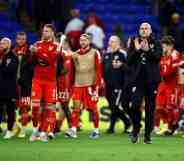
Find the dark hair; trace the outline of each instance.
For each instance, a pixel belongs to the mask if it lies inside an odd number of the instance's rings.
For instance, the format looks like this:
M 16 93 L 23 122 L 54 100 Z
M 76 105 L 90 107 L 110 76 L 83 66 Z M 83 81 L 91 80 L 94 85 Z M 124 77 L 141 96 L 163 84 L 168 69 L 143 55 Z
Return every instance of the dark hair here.
M 175 40 L 172 36 L 168 35 L 169 36 L 164 36 L 161 40 L 161 42 L 162 44 L 173 45 L 175 44 Z
M 84 37 L 90 41 L 92 41 L 92 34 L 88 33 L 85 33 L 83 34 L 79 37 Z
M 56 31 L 55 26 L 52 24 L 46 24 L 42 27 L 50 28 L 55 34 Z
M 16 36 L 27 36 L 26 32 L 22 32 L 24 31 L 20 32 L 18 32 L 17 31 Z
M 70 46 L 70 49 L 72 47 L 72 43 L 70 38 L 69 40 L 68 36 L 64 41 L 66 43 Z

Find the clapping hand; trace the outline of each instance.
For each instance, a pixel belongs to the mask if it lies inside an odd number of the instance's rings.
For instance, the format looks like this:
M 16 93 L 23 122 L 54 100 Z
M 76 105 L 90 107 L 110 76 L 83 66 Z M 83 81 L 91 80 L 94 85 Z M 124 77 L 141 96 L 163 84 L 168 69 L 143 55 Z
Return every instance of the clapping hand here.
M 142 46 L 141 43 L 140 43 L 138 38 L 135 38 L 134 42 L 135 48 L 136 50 L 140 50 Z
M 37 47 L 33 45 L 31 45 L 30 48 L 31 53 L 33 53 L 33 54 L 37 52 Z
M 146 52 L 149 51 L 149 45 L 147 40 L 145 38 L 141 43 L 141 49 Z

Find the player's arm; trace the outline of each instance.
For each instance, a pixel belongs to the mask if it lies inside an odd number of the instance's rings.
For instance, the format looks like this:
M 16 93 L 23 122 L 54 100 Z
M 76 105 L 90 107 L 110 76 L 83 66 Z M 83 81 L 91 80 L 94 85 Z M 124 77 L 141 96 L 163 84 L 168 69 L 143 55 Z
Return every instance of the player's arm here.
M 181 55 L 178 53 L 177 53 L 174 58 L 172 66 L 175 67 L 179 67 L 184 65 L 184 60 L 183 60 Z
M 95 88 L 98 89 L 101 87 L 102 83 L 102 58 L 99 51 L 96 51 L 95 61 L 96 71 L 96 79 L 94 85 Z
M 131 65 L 135 63 L 139 60 L 142 53 L 142 50 L 138 41 L 138 38 L 129 38 L 128 43 L 128 49 L 127 54 L 128 52 L 127 61 L 128 65 Z
M 26 58 L 25 64 L 29 64 L 28 65 L 32 64 L 36 64 L 36 55 L 37 49 L 36 45 L 37 43 L 32 44 L 34 45 L 30 45 L 29 49 L 29 53 Z

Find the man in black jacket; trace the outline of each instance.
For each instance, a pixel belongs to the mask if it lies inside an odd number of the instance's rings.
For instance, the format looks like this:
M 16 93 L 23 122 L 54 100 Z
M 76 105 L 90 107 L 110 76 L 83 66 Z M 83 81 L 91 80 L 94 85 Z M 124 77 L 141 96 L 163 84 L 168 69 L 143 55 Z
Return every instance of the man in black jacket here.
M 144 96 L 145 100 L 145 123 L 144 144 L 152 144 L 151 138 L 151 134 L 153 127 L 154 114 L 155 106 L 155 98 L 158 84 L 160 80 L 159 67 L 159 63 L 161 55 L 161 49 L 160 44 L 155 41 L 151 35 L 152 35 L 151 25 L 147 23 L 142 23 L 139 30 L 139 37 L 131 39 L 129 46 L 128 55 L 128 62 L 131 71 L 130 75 L 130 79 L 129 83 L 131 84 L 132 90 L 131 96 L 132 108 L 131 106 L 132 111 L 133 133 L 132 131 L 131 139 L 132 143 L 137 143 L 139 139 L 139 134 L 141 126 L 140 121 L 141 123 L 141 106 Z
M 21 118 L 20 119 L 21 124 L 20 127 L 20 132 L 18 136 L 20 138 L 24 138 L 26 135 L 26 127 L 29 121 L 29 113 L 30 105 L 31 91 L 32 81 L 34 64 L 31 64 L 31 65 L 27 63 L 31 55 L 29 49 L 29 47 L 27 43 L 27 36 L 25 32 L 18 32 L 16 36 L 16 44 L 12 51 L 14 52 L 18 59 L 19 64 L 18 62 L 17 79 L 17 102 L 17 106 L 18 106 Z
M 120 49 L 120 38 L 117 36 L 111 36 L 109 40 L 109 45 L 107 53 L 104 56 L 103 62 L 103 66 L 104 72 L 103 71 L 104 76 L 104 80 L 106 85 L 106 97 L 108 101 L 110 110 L 111 110 L 110 125 L 109 130 L 108 128 L 107 133 L 114 133 L 114 129 L 115 123 L 119 117 L 123 121 L 125 125 L 125 132 L 127 132 L 127 130 L 130 126 L 130 121 L 128 117 L 125 114 L 121 108 L 120 110 L 121 98 L 122 94 L 124 91 L 123 92 L 124 78 L 124 73 L 126 66 L 125 61 L 126 63 L 126 54 L 127 54 L 124 50 Z
M 15 118 L 15 107 L 16 89 L 16 77 L 18 64 L 18 60 L 16 56 L 13 53 L 10 48 L 11 48 L 11 40 L 8 38 L 3 38 L 0 42 L 1 49 L 2 49 L 1 53 L 0 64 L 0 115 L 2 115 L 2 110 L 4 105 L 6 106 L 6 110 L 8 118 L 7 123 L 8 121 L 8 129 L 4 137 L 4 139 L 9 139 L 13 136 L 12 129 L 14 124 Z M 1 122 L 3 120 L 0 120 L 0 124 Z

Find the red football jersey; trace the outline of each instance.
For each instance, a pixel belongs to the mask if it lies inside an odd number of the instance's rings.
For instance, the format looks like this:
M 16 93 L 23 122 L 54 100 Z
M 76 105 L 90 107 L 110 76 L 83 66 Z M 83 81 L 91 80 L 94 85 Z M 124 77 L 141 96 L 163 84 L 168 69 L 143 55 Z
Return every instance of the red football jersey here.
M 19 55 L 26 55 L 29 49 L 27 44 L 24 45 L 20 47 L 16 46 L 17 47 L 13 48 L 13 51 L 12 49 L 13 53 L 14 53 L 18 56 Z
M 179 54 L 175 51 L 173 51 L 173 53 L 171 55 L 167 56 L 163 56 L 160 61 L 160 72 L 161 76 L 165 78 L 168 77 L 174 73 L 178 72 L 177 71 L 177 67 L 173 66 L 175 64 L 179 62 L 179 58 L 180 58 Z
M 64 72 L 59 79 L 59 85 L 60 91 L 65 91 L 66 89 L 70 91 L 73 85 L 74 73 L 74 69 L 73 62 L 72 53 L 69 53 L 65 51 L 63 51 L 62 54 L 62 56 L 64 64 L 63 67 L 64 65 Z
M 57 61 L 57 51 L 58 43 L 51 41 L 45 42 L 47 41 L 37 41 L 35 45 L 37 48 L 37 52 L 35 54 L 36 59 L 37 63 L 34 69 L 34 78 L 37 79 L 46 80 L 55 81 L 56 79 Z

